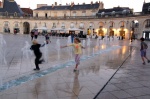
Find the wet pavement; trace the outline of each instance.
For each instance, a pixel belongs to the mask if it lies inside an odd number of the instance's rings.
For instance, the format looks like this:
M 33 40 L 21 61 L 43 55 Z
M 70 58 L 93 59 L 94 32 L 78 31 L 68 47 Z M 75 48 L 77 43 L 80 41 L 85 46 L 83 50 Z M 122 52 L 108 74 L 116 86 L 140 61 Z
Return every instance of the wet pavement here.
M 57 50 L 56 40 L 59 39 L 55 37 L 51 38 L 52 43 L 48 44 L 46 48 L 42 48 L 43 53 L 47 60 L 46 62 L 40 65 L 41 71 L 37 72 L 33 71 L 34 65 L 34 55 L 30 55 L 29 58 L 26 58 L 21 50 L 25 45 L 25 41 L 27 41 L 31 44 L 30 36 L 26 35 L 11 35 L 5 34 L 4 38 L 7 44 L 6 51 L 6 55 L 7 65 L 1 64 L 0 68 L 0 73 L 1 73 L 0 77 L 2 78 L 1 82 L 0 93 L 0 99 L 93 99 L 97 95 L 96 99 L 114 99 L 127 98 L 140 99 L 139 96 L 148 97 L 148 93 L 146 94 L 138 94 L 138 92 L 134 92 L 134 88 L 138 88 L 141 92 L 142 90 L 146 91 L 150 91 L 148 87 L 142 85 L 149 82 L 146 82 L 148 78 L 148 68 L 149 70 L 148 64 L 144 66 L 140 64 L 142 63 L 139 54 L 139 49 L 138 47 L 140 42 L 136 41 L 131 44 L 129 41 L 119 41 L 111 43 L 104 43 L 99 46 L 97 46 L 95 39 L 91 40 L 91 45 L 84 50 L 83 49 L 83 54 L 81 58 L 81 63 L 79 67 L 79 72 L 73 72 L 74 66 L 75 65 L 73 52 L 71 48 L 60 49 L 60 53 Z M 67 38 L 60 38 L 61 45 L 67 45 Z M 38 40 L 40 43 L 44 43 L 44 37 L 39 37 Z M 131 81 L 130 86 L 127 86 L 127 81 L 131 75 L 131 79 L 128 80 Z M 110 79 L 120 66 L 121 67 L 111 80 Z M 100 94 L 98 96 L 97 93 L 103 88 L 104 88 Z M 141 79 L 141 83 L 136 83 Z M 104 89 L 105 84 L 106 86 Z

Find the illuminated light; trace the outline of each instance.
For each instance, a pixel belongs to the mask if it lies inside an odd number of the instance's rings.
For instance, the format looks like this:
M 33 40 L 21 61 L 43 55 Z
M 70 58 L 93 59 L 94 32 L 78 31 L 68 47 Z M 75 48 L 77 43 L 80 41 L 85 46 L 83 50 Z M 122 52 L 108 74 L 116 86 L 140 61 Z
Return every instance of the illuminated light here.
M 106 47 L 103 45 L 100 47 L 103 49 Z
M 123 54 L 125 54 L 126 50 L 126 48 L 127 47 L 123 46 L 122 51 Z
M 143 38 L 145 38 L 145 33 L 143 33 Z
M 150 38 L 150 32 L 149 34 L 149 40 Z

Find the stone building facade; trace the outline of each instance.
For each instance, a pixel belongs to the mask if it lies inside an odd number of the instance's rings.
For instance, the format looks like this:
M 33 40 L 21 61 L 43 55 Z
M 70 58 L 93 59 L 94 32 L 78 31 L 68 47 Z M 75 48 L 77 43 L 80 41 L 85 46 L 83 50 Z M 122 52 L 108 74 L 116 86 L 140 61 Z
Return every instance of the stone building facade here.
M 49 29 L 57 28 L 61 28 L 66 29 L 65 33 L 69 33 L 69 28 L 76 28 L 81 30 L 79 31 L 75 31 L 76 33 L 83 32 L 83 34 L 88 34 L 92 35 L 95 34 L 103 36 L 107 35 L 114 36 L 122 36 L 126 39 L 130 39 L 133 32 L 137 39 L 138 38 L 142 37 L 145 30 L 146 31 L 150 31 L 150 20 L 149 15 L 141 13 L 134 13 L 127 15 L 117 15 L 115 16 L 103 15 L 100 17 L 93 13 L 93 11 L 98 13 L 99 9 L 103 9 L 104 4 L 101 2 L 94 3 L 90 2 L 92 3 L 88 5 L 98 5 L 98 8 L 97 6 L 93 9 L 94 8 L 88 9 L 77 9 L 79 7 L 75 7 L 74 3 L 72 3 L 72 5 L 66 5 L 70 8 L 65 10 L 66 6 L 64 7 L 61 5 L 57 5 L 57 10 L 48 10 L 48 8 L 51 9 L 55 5 L 49 6 L 43 6 L 38 8 L 33 11 L 33 17 L 13 16 L 0 16 L 0 32 L 8 32 L 8 31 L 4 31 L 9 28 L 9 33 L 13 33 L 15 28 L 19 29 L 19 33 L 22 34 L 29 34 L 32 29 L 40 27 L 45 27 Z M 75 9 L 71 9 L 71 12 L 70 10 L 71 6 L 74 6 Z M 85 4 L 81 5 L 80 6 L 84 8 Z M 86 15 L 82 14 L 86 12 Z M 73 14 L 76 13 L 76 15 Z M 49 32 L 51 32 L 50 29 Z M 75 5 L 78 6 L 80 5 Z M 62 9 L 64 10 L 60 10 L 61 9 Z

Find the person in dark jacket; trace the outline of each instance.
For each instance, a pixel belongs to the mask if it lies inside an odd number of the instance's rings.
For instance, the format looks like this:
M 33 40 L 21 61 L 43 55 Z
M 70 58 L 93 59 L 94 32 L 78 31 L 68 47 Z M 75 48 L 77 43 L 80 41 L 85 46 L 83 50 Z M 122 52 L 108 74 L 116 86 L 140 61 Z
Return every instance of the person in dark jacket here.
M 50 44 L 48 43 L 51 42 L 48 34 L 45 35 L 46 44 Z
M 33 40 L 34 36 L 34 31 L 31 31 L 31 42 Z
M 42 56 L 42 54 L 40 50 L 40 47 L 42 47 L 46 44 L 40 45 L 42 44 L 37 44 L 39 43 L 35 40 L 33 40 L 33 44 L 30 49 L 33 50 L 34 53 L 36 58 L 35 59 L 35 64 L 36 68 L 33 70 L 40 70 L 39 65 L 40 64 L 43 62 L 44 62 L 43 58 L 41 61 L 40 59 Z

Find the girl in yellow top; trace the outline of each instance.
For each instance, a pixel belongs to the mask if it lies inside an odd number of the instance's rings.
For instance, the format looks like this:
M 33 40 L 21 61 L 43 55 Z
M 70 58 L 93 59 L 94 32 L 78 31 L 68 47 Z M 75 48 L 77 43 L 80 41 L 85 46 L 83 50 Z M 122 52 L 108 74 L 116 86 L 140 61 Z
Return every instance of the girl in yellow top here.
M 82 53 L 82 52 L 81 48 L 85 48 L 81 45 L 81 40 L 80 42 L 79 38 L 75 38 L 74 41 L 74 43 L 66 46 L 61 46 L 61 48 L 68 47 L 69 46 L 73 46 L 74 48 L 75 58 L 76 66 L 74 70 L 75 71 L 77 71 L 78 66 L 80 63 L 80 56 Z

